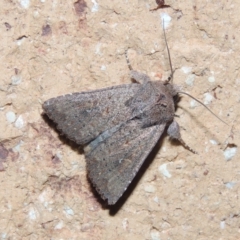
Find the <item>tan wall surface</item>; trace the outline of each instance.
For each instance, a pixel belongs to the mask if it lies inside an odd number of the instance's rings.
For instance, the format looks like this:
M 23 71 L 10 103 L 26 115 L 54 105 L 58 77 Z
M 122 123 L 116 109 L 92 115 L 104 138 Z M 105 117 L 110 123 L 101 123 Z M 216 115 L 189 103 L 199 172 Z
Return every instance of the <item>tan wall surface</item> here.
M 239 155 L 240 133 L 240 1 L 206 0 L 170 0 L 165 2 L 171 7 L 150 11 L 157 6 L 154 0 L 115 1 L 111 0 L 81 0 L 77 2 L 61 0 L 20 0 L 16 1 L 2 0 L 0 4 L 1 61 L 0 70 L 0 239 L 138 239 L 160 240 L 193 239 L 240 239 L 240 159 Z M 68 93 L 97 89 L 130 82 L 124 51 L 129 48 L 129 57 L 134 68 L 148 74 L 154 80 L 167 78 L 170 72 L 169 64 L 160 20 L 162 15 L 171 17 L 166 33 L 175 71 L 174 82 L 184 90 L 202 101 L 229 125 L 222 123 L 203 107 L 186 96 L 182 96 L 177 113 L 182 135 L 185 142 L 198 152 L 198 155 L 192 153 L 179 144 L 174 144 L 165 136 L 153 154 L 146 160 L 150 162 L 142 171 L 124 197 L 115 207 L 109 209 L 94 191 L 87 179 L 86 165 L 83 153 L 79 153 L 77 146 L 71 146 L 43 119 L 41 104 L 47 99 Z

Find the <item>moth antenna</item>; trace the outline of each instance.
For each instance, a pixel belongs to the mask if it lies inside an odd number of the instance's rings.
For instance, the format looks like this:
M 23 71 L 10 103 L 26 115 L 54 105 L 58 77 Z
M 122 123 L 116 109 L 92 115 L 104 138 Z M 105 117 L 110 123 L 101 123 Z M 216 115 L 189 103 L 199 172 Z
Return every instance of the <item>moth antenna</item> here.
M 227 123 L 220 118 L 211 110 L 203 103 L 199 100 L 187 93 L 183 92 L 179 92 L 177 93 L 184 94 L 190 97 L 199 103 L 203 106 L 217 118 L 222 122 L 227 125 L 229 125 Z
M 128 57 L 128 50 L 125 50 L 125 55 L 128 67 L 131 72 L 133 69 L 130 63 L 130 61 Z
M 167 41 L 166 36 L 164 25 L 164 18 L 162 19 L 163 23 L 163 27 L 164 37 L 165 41 L 168 54 L 169 61 L 170 65 L 171 73 L 169 77 L 168 78 L 167 82 L 170 82 L 170 80 L 172 85 L 173 81 L 173 73 L 174 73 L 173 71 L 171 59 L 170 53 Z

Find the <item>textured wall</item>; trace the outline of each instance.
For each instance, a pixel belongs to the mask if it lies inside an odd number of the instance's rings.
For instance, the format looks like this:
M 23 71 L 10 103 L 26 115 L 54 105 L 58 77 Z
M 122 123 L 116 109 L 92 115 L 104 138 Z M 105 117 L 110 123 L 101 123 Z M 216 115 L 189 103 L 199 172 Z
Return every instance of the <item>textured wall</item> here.
M 157 6 L 154 0 L 113 1 L 109 0 L 50 1 L 24 0 L 13 1 L 1 0 L 0 5 L 1 58 L 0 71 L 0 171 L 0 231 L 2 239 L 148 239 L 156 240 L 174 239 L 240 239 L 240 203 L 239 199 L 240 169 L 239 152 L 238 147 L 240 143 L 240 78 L 239 74 L 240 62 L 240 2 L 236 0 L 228 1 L 185 0 L 165 1 L 171 7 L 150 11 Z M 222 123 L 203 107 L 184 95 L 179 104 L 177 121 L 182 127 L 181 131 L 185 142 L 200 154 L 194 155 L 179 144 L 171 143 L 166 136 L 159 143 L 131 187 L 117 205 L 110 209 L 101 200 L 87 180 L 84 154 L 58 134 L 43 117 L 41 105 L 47 99 L 71 92 L 91 90 L 130 82 L 124 51 L 129 48 L 129 57 L 134 68 L 148 74 L 153 79 L 166 79 L 170 73 L 160 16 L 165 16 L 167 26 L 166 33 L 175 71 L 174 82 L 184 90 L 202 101 L 229 125 Z

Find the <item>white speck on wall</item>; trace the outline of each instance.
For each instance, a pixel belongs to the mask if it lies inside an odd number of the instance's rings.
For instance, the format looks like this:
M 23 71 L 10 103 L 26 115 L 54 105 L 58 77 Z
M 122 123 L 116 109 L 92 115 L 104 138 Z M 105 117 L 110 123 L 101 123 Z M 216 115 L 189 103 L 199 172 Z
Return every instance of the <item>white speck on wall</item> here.
M 11 77 L 11 81 L 12 85 L 19 85 L 20 84 L 22 79 L 20 75 L 15 75 Z
M 10 111 L 6 113 L 6 118 L 9 123 L 13 123 L 16 119 L 16 116 L 14 112 Z
M 125 229 L 126 230 L 128 226 L 128 222 L 129 223 L 127 218 L 124 218 L 122 222 L 123 229 Z
M 227 147 L 225 151 L 224 152 L 224 156 L 226 161 L 228 161 L 232 159 L 235 155 L 237 151 L 237 147 Z
M 106 70 L 106 66 L 104 65 L 102 65 L 101 68 L 102 71 L 105 71 Z
M 67 70 L 71 70 L 72 66 L 71 62 L 70 64 L 69 62 L 67 65 L 66 63 L 66 68 Z
M 187 74 L 191 72 L 192 71 L 192 67 L 189 67 L 183 66 L 181 69 L 183 73 Z
M 111 25 L 111 28 L 116 28 L 118 25 L 118 23 L 115 23 Z
M 155 230 L 157 229 L 152 229 L 150 234 L 151 236 L 151 240 L 161 240 L 159 231 Z
M 97 12 L 99 10 L 99 6 L 97 2 L 94 0 L 92 0 L 93 6 L 91 10 L 91 12 Z
M 209 82 L 211 83 L 215 82 L 215 77 L 214 76 L 210 76 L 208 79 Z
M 218 143 L 216 140 L 212 139 L 210 140 L 209 140 L 212 145 L 217 145 Z
M 150 51 L 152 54 L 156 52 L 155 49 L 151 49 Z
M 160 165 L 158 169 L 163 176 L 169 178 L 173 177 L 172 176 L 169 172 L 167 168 L 167 165 L 169 164 L 165 163 L 161 165 L 161 167 Z
M 240 79 L 238 77 L 235 81 L 236 84 L 239 85 L 240 85 Z
M 156 189 L 153 185 L 149 184 L 144 187 L 145 192 L 152 193 L 153 193 L 157 190 Z
M 211 101 L 215 98 L 209 93 L 205 93 L 204 96 L 205 100 L 204 98 L 204 104 L 207 105 L 210 103 L 211 103 Z
M 12 205 L 9 203 L 7 203 L 7 208 L 10 210 L 12 210 Z
M 28 0 L 20 0 L 20 5 L 24 8 L 26 9 L 29 8 L 30 5 L 30 1 Z
M 16 42 L 18 46 L 21 46 L 24 41 L 25 41 L 25 37 L 21 37 L 23 38 L 18 39 Z
M 54 228 L 55 229 L 62 229 L 64 225 L 63 221 L 61 221 L 58 223 L 57 224 Z
M 154 199 L 154 202 L 159 203 L 159 198 L 158 197 L 154 197 L 153 201 Z
M 43 204 L 46 209 L 49 205 L 49 203 L 48 202 L 44 202 Z
M 40 2 L 44 3 L 46 1 L 44 0 L 40 0 Z
M 32 220 L 36 220 L 37 218 L 37 213 L 35 209 L 33 208 L 31 208 L 28 213 L 29 218 Z
M 168 28 L 169 25 L 171 21 L 171 17 L 166 13 L 162 13 L 161 12 L 160 17 L 162 21 L 162 27 L 163 25 L 163 20 L 164 22 L 164 29 Z
M 53 0 L 52 3 L 53 8 L 56 8 L 58 5 L 59 0 Z
M 190 74 L 190 76 L 189 74 L 185 81 L 186 84 L 190 86 L 193 86 L 195 78 L 195 75 L 194 74 Z
M 195 100 L 191 100 L 190 103 L 190 108 L 194 108 L 198 105 L 196 101 Z
M 20 152 L 20 148 L 24 142 L 21 140 L 14 148 L 13 146 L 13 151 L 16 152 Z
M 7 233 L 2 233 L 1 235 L 1 239 L 6 239 L 7 237 Z
M 59 159 L 60 161 L 62 158 L 62 152 L 61 151 L 57 151 L 56 155 Z
M 233 187 L 234 187 L 236 183 L 234 182 L 228 182 L 224 185 L 229 189 L 233 189 Z
M 101 43 L 98 43 L 95 50 L 95 54 L 100 55 L 101 55 L 100 47 L 101 49 Z
M 40 15 L 38 11 L 36 9 L 33 13 L 33 17 L 36 18 L 38 18 Z
M 64 208 L 64 212 L 68 215 L 74 216 L 72 215 L 74 215 L 74 211 L 68 206 L 67 206 L 65 207 Z
M 79 161 L 74 160 L 71 162 L 72 170 L 77 170 L 78 169 L 79 171 Z
M 209 152 L 209 147 L 208 146 L 205 148 L 205 152 Z
M 21 129 L 24 125 L 24 121 L 21 115 L 20 115 L 15 122 L 15 124 L 14 124 L 16 128 L 17 128 Z
M 221 221 L 220 224 L 220 228 L 223 229 L 225 228 L 225 221 Z
M 48 197 L 47 198 L 48 192 L 49 191 L 43 191 L 39 196 L 38 198 L 40 202 L 44 203 Z

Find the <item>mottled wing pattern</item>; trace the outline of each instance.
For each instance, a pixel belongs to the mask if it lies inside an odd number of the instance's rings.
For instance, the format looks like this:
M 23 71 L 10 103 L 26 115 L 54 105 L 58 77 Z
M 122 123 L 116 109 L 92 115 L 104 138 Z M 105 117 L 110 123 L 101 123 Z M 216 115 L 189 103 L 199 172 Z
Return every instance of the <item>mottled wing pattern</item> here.
M 103 133 L 88 145 L 84 149 L 87 162 L 87 166 L 89 177 L 98 192 L 103 198 L 108 200 L 108 204 L 115 204 L 122 195 L 138 171 L 144 161 L 158 141 L 164 130 L 166 123 L 145 128 L 140 127 L 142 123 L 138 120 L 131 120 L 117 126 Z
M 57 128 L 67 136 L 68 138 L 81 145 L 88 143 L 97 137 L 100 133 L 117 125 L 122 122 L 124 122 L 131 117 L 132 113 L 131 109 L 124 104 L 129 98 L 133 97 L 142 85 L 138 84 L 126 84 L 93 91 L 68 94 L 47 100 L 43 105 L 43 109 L 50 119 L 51 119 L 57 124 Z

